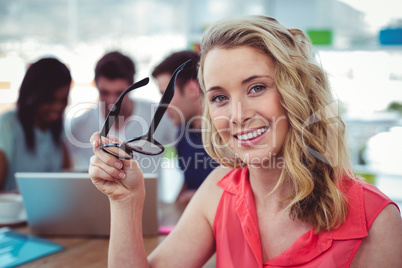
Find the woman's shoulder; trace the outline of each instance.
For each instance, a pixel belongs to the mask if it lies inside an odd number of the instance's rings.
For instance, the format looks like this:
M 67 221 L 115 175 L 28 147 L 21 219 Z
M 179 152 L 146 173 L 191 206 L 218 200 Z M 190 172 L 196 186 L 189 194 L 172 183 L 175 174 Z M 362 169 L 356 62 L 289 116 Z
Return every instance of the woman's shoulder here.
M 356 177 L 347 179 L 344 185 L 347 189 L 346 193 L 348 196 L 352 195 L 351 198 L 353 199 L 357 199 L 362 196 L 366 212 L 367 213 L 371 214 L 375 211 L 379 212 L 386 206 L 393 203 L 397 207 L 395 203 L 385 194 L 378 188 L 374 185 L 367 182 L 363 179 L 357 176 Z M 371 210 L 375 210 L 371 213 L 370 212 Z
M 353 176 L 349 178 L 344 178 L 342 182 L 341 190 L 345 196 L 346 200 L 348 200 L 348 218 L 358 215 L 363 218 L 366 218 L 367 226 L 370 227 L 374 220 L 385 207 L 391 204 L 399 210 L 398 206 L 386 195 L 379 189 L 375 186 L 365 181 L 359 176 Z
M 16 119 L 17 117 L 17 110 L 15 109 L 11 109 L 13 110 L 9 110 L 4 112 L 0 114 L 0 120 L 5 120 Z
M 14 131 L 14 129 L 19 123 L 17 112 L 15 109 L 14 109 L 1 114 L 0 115 L 0 120 L 1 128 L 8 131 Z
M 100 115 L 99 106 L 97 105 L 90 108 L 85 108 L 85 112 L 83 112 L 77 115 L 70 116 L 66 118 L 66 122 L 70 122 L 71 125 L 75 127 L 78 126 L 83 126 L 91 121 L 98 122 L 99 120 Z M 75 111 L 71 109 L 70 109 L 70 111 Z M 81 111 L 77 111 L 77 113 L 79 112 Z
M 375 219 L 369 230 L 368 236 L 362 242 L 358 249 L 350 267 L 401 267 L 402 261 L 402 239 L 397 239 L 402 237 L 402 221 L 400 213 L 396 206 L 389 204 L 384 208 Z
M 201 192 L 205 191 L 207 195 L 207 193 L 211 193 L 211 191 L 220 191 L 221 188 L 218 185 L 219 181 L 221 181 L 227 174 L 233 170 L 233 169 L 227 167 L 219 166 L 210 172 L 210 173 L 199 188 L 200 192 Z
M 212 171 L 204 181 L 200 187 L 197 191 L 193 198 L 192 203 L 196 203 L 195 205 L 199 207 L 212 226 L 213 219 L 214 219 L 216 210 L 222 194 L 223 190 L 222 188 L 218 186 L 218 182 L 229 173 L 232 169 L 230 168 L 219 166 Z
M 216 184 L 219 181 L 226 176 L 229 172 L 233 172 L 234 169 L 227 167 L 223 166 L 219 166 L 213 170 L 208 177 L 208 178 L 211 182 Z

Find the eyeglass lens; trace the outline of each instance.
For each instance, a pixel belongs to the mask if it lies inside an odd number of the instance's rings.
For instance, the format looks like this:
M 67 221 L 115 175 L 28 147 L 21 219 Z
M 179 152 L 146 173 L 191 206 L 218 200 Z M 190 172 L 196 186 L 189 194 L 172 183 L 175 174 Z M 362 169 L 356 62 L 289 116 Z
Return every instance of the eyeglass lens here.
M 147 140 L 134 140 L 136 141 L 129 142 L 128 141 L 127 146 L 138 152 L 143 153 L 150 154 L 155 155 L 153 154 L 158 154 L 163 152 L 163 148 L 162 148 Z
M 102 149 L 108 153 L 114 156 L 115 156 L 120 159 L 130 159 L 133 157 L 121 148 L 120 147 L 113 147 L 109 146 L 107 147 L 103 147 Z

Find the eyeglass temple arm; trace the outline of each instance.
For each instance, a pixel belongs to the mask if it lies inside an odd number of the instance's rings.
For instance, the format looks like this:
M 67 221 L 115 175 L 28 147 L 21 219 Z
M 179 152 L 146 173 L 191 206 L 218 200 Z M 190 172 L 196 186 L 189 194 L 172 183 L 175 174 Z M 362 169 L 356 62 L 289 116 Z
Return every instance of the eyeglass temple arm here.
M 187 63 L 191 61 L 191 59 L 190 59 L 183 63 L 175 70 L 163 95 L 156 111 L 149 128 L 147 138 L 150 139 L 152 138 L 154 132 L 157 128 L 168 106 L 174 95 L 175 89 L 175 85 L 176 79 L 179 73 L 183 70 Z
M 149 78 L 147 77 L 135 83 L 124 91 L 119 97 L 108 114 L 108 115 L 105 120 L 104 124 L 101 131 L 101 136 L 102 136 L 106 137 L 111 127 L 115 121 L 120 112 L 121 108 L 122 101 L 125 95 L 135 89 L 146 85 L 149 83 Z

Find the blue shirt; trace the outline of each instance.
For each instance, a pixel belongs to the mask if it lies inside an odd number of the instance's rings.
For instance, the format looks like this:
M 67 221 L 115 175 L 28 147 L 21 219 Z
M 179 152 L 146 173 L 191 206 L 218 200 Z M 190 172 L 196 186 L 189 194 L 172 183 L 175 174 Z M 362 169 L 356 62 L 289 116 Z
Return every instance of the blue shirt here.
M 195 129 L 190 129 L 184 132 L 182 128 L 180 132 L 181 136 L 176 146 L 178 158 L 178 162 L 181 170 L 183 171 L 184 177 L 184 182 L 187 189 L 197 189 L 201 185 L 204 180 L 215 167 L 220 165 L 212 159 L 206 152 L 203 146 L 202 139 L 202 135 L 200 131 Z
M 6 176 L 5 191 L 17 190 L 18 189 L 14 175 L 15 172 L 57 172 L 62 170 L 62 155 L 61 144 L 55 144 L 51 131 L 48 129 L 44 131 L 34 127 L 35 142 L 36 146 L 34 152 L 29 151 L 26 144 L 24 131 L 15 109 L 0 115 L 0 149 L 5 155 L 7 159 L 8 171 Z

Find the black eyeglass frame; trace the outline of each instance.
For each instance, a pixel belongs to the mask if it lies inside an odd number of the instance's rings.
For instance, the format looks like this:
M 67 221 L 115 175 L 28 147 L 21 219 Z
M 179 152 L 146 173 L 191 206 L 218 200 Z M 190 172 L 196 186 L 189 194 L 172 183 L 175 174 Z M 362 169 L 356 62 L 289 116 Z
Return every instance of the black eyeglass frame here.
M 176 78 L 180 71 L 182 71 L 187 63 L 191 61 L 191 59 L 183 63 L 175 70 L 163 95 L 156 110 L 148 130 L 145 134 L 128 140 L 120 144 L 116 143 L 106 144 L 102 144 L 98 147 L 104 151 L 120 159 L 124 159 L 128 160 L 133 158 L 133 152 L 135 152 L 147 155 L 158 155 L 164 152 L 164 146 L 156 140 L 155 140 L 153 136 L 166 110 L 174 95 Z M 149 83 L 149 78 L 145 78 L 140 81 L 135 83 L 124 91 L 119 97 L 113 106 L 105 120 L 104 124 L 101 131 L 101 137 L 106 137 L 116 119 L 120 112 L 123 98 L 126 94 L 135 89 L 144 86 Z M 162 149 L 156 153 L 152 153 L 140 150 L 129 146 L 128 143 L 141 140 L 145 140 Z M 118 148 L 126 153 L 128 157 L 120 156 L 108 151 L 107 148 L 112 148 L 110 147 Z

